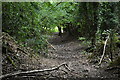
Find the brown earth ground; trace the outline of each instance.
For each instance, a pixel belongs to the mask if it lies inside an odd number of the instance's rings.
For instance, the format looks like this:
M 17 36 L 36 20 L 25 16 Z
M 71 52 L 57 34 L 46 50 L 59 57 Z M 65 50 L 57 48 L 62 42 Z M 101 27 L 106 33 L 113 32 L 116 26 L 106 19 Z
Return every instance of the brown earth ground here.
M 85 53 L 84 51 L 86 48 L 86 46 L 82 44 L 81 43 L 83 42 L 79 41 L 73 37 L 66 35 L 62 35 L 64 36 L 60 37 L 56 35 L 54 35 L 49 42 L 54 46 L 55 50 L 49 50 L 49 56 L 52 60 L 53 59 L 59 63 L 61 63 L 66 62 L 69 66 L 69 67 L 72 71 L 71 73 L 75 74 L 73 76 L 73 77 L 86 78 L 110 78 L 110 79 L 118 77 L 117 73 L 116 75 L 114 71 L 113 72 L 111 71 L 108 72 L 104 70 L 107 68 L 108 64 L 108 63 L 103 62 L 99 67 L 98 64 L 98 59 L 96 62 L 96 59 L 92 59 L 88 58 L 89 54 Z
M 30 74 L 26 76 L 23 75 L 15 76 L 4 80 L 22 80 L 20 79 L 27 80 L 39 80 L 44 79 L 48 80 L 49 79 L 54 78 L 58 80 L 62 80 L 64 78 L 69 80 L 70 79 L 81 79 L 86 78 L 86 80 L 95 80 L 100 78 L 101 79 L 105 78 L 109 78 L 109 80 L 118 80 L 118 74 L 115 72 L 111 70 L 109 71 L 105 71 L 105 70 L 108 65 L 108 63 L 102 63 L 101 66 L 97 66 L 98 63 L 95 63 L 95 60 L 91 61 L 88 57 L 88 54 L 85 54 L 84 51 L 86 47 L 79 41 L 73 37 L 69 37 L 68 35 L 64 35 L 61 37 L 55 34 L 49 37 L 51 38 L 48 40 L 50 44 L 48 52 L 47 57 L 36 56 L 34 57 L 29 58 L 29 55 L 22 55 L 19 57 L 23 58 L 22 63 L 21 61 L 20 69 L 25 71 L 27 70 L 42 69 L 51 68 L 60 65 L 58 64 L 67 63 L 68 65 L 68 69 L 69 67 L 70 71 L 64 68 L 65 67 L 60 67 L 60 69 L 51 71 L 47 71 L 40 73 L 39 72 L 37 73 Z

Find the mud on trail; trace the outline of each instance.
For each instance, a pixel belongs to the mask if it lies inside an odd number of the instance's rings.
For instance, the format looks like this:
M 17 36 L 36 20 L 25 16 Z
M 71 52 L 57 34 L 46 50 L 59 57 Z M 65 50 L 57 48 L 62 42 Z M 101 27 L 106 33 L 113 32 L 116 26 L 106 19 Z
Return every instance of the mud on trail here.
M 75 79 L 79 78 L 81 79 L 85 78 L 91 80 L 98 78 L 102 79 L 103 78 L 109 78 L 109 80 L 118 80 L 118 74 L 117 74 L 113 71 L 105 71 L 105 69 L 107 65 L 104 65 L 102 62 L 102 66 L 97 66 L 97 63 L 92 62 L 91 64 L 89 57 L 88 59 L 88 54 L 83 53 L 84 49 L 85 51 L 86 46 L 85 46 L 79 41 L 73 37 L 66 35 L 61 36 L 61 37 L 55 34 L 54 34 L 52 35 L 51 35 L 48 41 L 49 42 L 48 51 L 47 57 L 38 56 L 30 57 L 30 55 L 22 54 L 23 53 L 18 54 L 21 55 L 18 57 L 22 60 L 21 61 L 19 65 L 17 69 L 16 67 L 16 70 L 11 71 L 10 72 L 8 67 L 10 67 L 9 65 L 2 69 L 8 73 L 13 72 L 20 70 L 18 71 L 42 70 L 47 69 L 52 69 L 54 70 L 43 71 L 29 74 L 18 75 L 10 77 L 3 79 L 4 80 L 22 80 L 20 79 L 27 80 L 40 80 L 42 79 L 47 80 L 53 78 L 54 78 L 57 80 L 62 80 L 63 78 L 68 79 Z M 59 65 L 64 63 L 68 65 L 61 66 L 58 68 L 54 69 L 52 68 L 54 68 Z

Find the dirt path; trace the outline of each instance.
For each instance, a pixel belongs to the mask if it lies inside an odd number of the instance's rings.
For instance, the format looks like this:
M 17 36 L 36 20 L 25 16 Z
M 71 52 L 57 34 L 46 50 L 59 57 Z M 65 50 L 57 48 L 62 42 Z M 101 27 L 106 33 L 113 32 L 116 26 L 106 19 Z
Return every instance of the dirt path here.
M 105 72 L 104 69 L 100 68 L 99 69 L 99 65 L 98 67 L 97 64 L 90 63 L 88 58 L 86 57 L 89 55 L 85 55 L 83 52 L 83 51 L 85 48 L 86 47 L 80 44 L 81 42 L 73 38 L 65 36 L 61 37 L 60 37 L 56 35 L 52 37 L 49 41 L 54 47 L 55 49 L 54 51 L 51 47 L 49 50 L 49 58 L 54 60 L 59 63 L 61 63 L 66 62 L 69 66 L 69 67 L 72 71 L 71 73 L 75 74 L 71 76 L 85 78 L 85 77 L 100 78 L 108 78 L 112 77 L 111 78 L 115 77 L 114 75 L 109 73 L 110 72 Z
M 55 50 L 48 50 L 50 51 L 49 55 L 50 53 L 49 57 L 55 60 L 60 63 L 67 62 L 67 63 L 69 66 L 72 71 L 73 69 L 73 72 L 82 77 L 90 77 L 88 76 L 92 77 L 95 77 L 97 72 L 97 69 L 88 63 L 88 60 L 84 54 L 82 54 L 82 51 L 86 48 L 82 46 L 81 46 L 79 41 L 75 40 L 67 41 L 66 40 L 59 37 L 55 37 L 49 42 L 54 46 Z
M 105 68 L 107 63 L 105 63 L 105 66 L 102 62 L 102 67 L 97 66 L 97 64 L 95 63 L 90 63 L 89 59 L 88 58 L 88 54 L 83 53 L 83 52 L 86 47 L 79 41 L 73 37 L 69 37 L 68 35 L 64 35 L 61 37 L 60 38 L 59 36 L 55 34 L 49 37 L 51 38 L 48 40 L 51 45 L 48 48 L 47 58 L 39 55 L 35 55 L 34 57 L 29 54 L 25 54 L 21 53 L 18 55 L 20 55 L 19 57 L 21 60 L 20 65 L 17 70 L 23 71 L 38 70 L 49 69 L 57 66 L 63 63 L 67 63 L 68 67 L 70 70 L 70 71 L 64 67 L 61 67 L 57 70 L 41 72 L 39 72 L 23 75 L 18 75 L 11 77 L 6 78 L 8 79 L 2 79 L 5 80 L 38 80 L 42 80 L 40 79 L 47 80 L 53 78 L 57 79 L 58 80 L 62 80 L 62 78 L 67 78 L 65 79 L 71 78 L 75 78 L 73 79 L 80 78 L 92 78 L 88 80 L 93 80 L 93 77 L 96 80 L 95 78 L 109 78 L 109 80 L 117 80 L 118 76 L 115 72 L 111 70 L 109 71 L 105 71 L 104 68 Z M 10 73 L 9 69 L 7 69 L 6 68 L 6 72 L 9 73 Z M 10 66 L 6 67 L 8 68 Z M 54 50 L 53 48 L 54 46 Z M 12 72 L 14 72 L 13 70 Z

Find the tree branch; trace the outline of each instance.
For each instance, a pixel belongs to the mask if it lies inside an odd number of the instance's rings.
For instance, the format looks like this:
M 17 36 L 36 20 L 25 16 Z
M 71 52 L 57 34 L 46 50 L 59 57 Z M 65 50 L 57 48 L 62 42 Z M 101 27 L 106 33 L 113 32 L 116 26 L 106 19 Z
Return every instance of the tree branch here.
M 104 47 L 102 56 L 101 57 L 100 61 L 98 65 L 100 65 L 103 59 L 105 54 L 105 49 L 107 44 L 108 38 L 109 40 L 109 35 L 108 35 L 107 39 L 106 39 Z
M 62 66 L 63 66 L 67 69 L 70 70 L 67 66 L 67 64 L 65 63 L 63 63 L 61 64 L 56 67 L 51 68 L 47 69 L 36 70 L 26 71 L 21 72 L 11 73 L 3 75 L 0 76 L 0 79 L 3 78 L 17 75 L 24 74 L 28 74 L 32 73 L 41 72 L 50 71 L 57 70 Z

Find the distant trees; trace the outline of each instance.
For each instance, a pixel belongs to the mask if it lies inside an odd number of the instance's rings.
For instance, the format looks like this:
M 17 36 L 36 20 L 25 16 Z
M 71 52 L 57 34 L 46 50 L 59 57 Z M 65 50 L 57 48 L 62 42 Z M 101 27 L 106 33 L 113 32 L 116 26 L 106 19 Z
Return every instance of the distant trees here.
M 93 38 L 97 38 L 95 37 L 98 32 L 101 32 L 102 33 L 107 30 L 111 30 L 112 29 L 117 30 L 119 24 L 118 11 L 118 3 L 96 3 L 92 2 L 94 3 L 79 3 L 79 11 L 78 16 L 79 14 L 79 19 L 77 20 L 80 24 L 80 31 L 84 37 L 85 37 L 92 40 Z
M 101 3 L 96 3 L 92 2 L 90 3 L 79 3 L 79 7 L 78 5 L 79 10 L 78 10 L 79 12 L 77 13 L 79 18 L 78 20 L 77 18 L 77 22 L 79 22 L 79 31 L 82 35 L 84 37 L 88 40 L 91 40 L 91 46 L 95 46 L 99 46 L 99 42 L 103 41 L 102 39 L 103 39 L 102 37 L 104 37 L 104 39 L 105 40 L 108 35 L 110 38 L 108 43 L 107 44 L 108 48 L 107 46 L 107 53 L 109 53 L 112 61 L 112 57 L 114 50 L 115 52 L 116 47 L 115 43 L 119 40 L 115 38 L 118 36 L 118 31 L 120 31 L 119 14 L 120 10 L 118 6 L 119 6 L 119 3 L 113 3 L 115 2 L 109 3 L 110 2 L 104 3 L 105 2 Z M 101 46 L 104 46 L 102 44 L 101 42 Z M 103 47 L 100 49 L 102 50 Z M 102 35 L 104 34 L 105 36 Z M 91 48 L 94 49 L 93 47 Z
M 65 2 L 64 3 L 58 2 L 54 3 L 50 2 L 46 2 L 42 3 L 38 2 L 5 2 L 6 3 L 2 3 L 2 27 L 3 25 L 2 31 L 9 33 L 12 36 L 19 42 L 21 42 L 25 45 L 22 46 L 30 46 L 34 48 L 34 49 L 38 51 L 41 50 L 45 50 L 46 48 L 46 43 L 45 39 L 47 38 L 46 35 L 47 34 L 51 32 L 56 26 L 62 27 L 62 24 L 69 22 L 73 22 L 74 20 L 74 12 L 76 4 L 77 3 L 73 3 Z
M 95 2 L 88 3 L 82 2 L 84 3 L 72 2 L 42 2 L 44 3 L 36 2 L 16 2 L 18 3 L 12 2 L 7 2 L 2 4 L 2 26 L 3 26 L 2 30 L 8 33 L 13 36 L 20 42 L 24 43 L 24 45 L 29 45 L 38 51 L 41 50 L 45 50 L 46 48 L 46 43 L 45 39 L 47 38 L 45 34 L 49 34 L 55 27 L 64 28 L 70 35 L 74 36 L 79 35 L 77 36 L 82 36 L 86 38 L 86 40 L 90 40 L 91 41 L 91 45 L 94 46 L 98 43 L 97 42 L 102 40 L 101 36 L 105 33 L 110 35 L 110 42 L 111 40 L 110 46 L 113 46 L 115 41 L 115 37 L 119 31 L 120 29 L 120 7 L 119 9 L 120 4 L 118 3 L 107 3 L 109 2 L 103 3 L 98 3 L 100 2 L 94 3 Z

